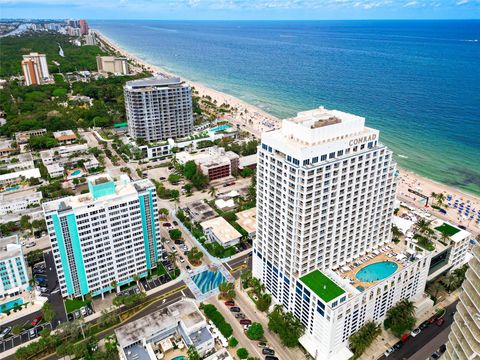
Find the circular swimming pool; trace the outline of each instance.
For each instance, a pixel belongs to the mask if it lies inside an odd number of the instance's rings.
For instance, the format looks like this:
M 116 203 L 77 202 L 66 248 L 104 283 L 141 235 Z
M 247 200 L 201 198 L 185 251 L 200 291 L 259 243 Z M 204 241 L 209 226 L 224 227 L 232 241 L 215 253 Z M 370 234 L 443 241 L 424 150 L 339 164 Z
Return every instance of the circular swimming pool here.
M 395 262 L 387 261 L 383 261 L 381 262 L 377 262 L 366 266 L 359 270 L 356 275 L 357 279 L 364 282 L 372 282 L 382 280 L 388 277 L 393 274 L 397 270 L 398 266 Z

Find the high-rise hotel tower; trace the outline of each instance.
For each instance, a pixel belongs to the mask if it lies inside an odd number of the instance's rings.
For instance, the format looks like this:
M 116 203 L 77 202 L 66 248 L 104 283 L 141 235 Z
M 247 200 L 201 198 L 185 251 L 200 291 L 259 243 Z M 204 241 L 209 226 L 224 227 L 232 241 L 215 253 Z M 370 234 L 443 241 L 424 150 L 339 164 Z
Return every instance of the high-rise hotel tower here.
M 27 55 L 23 55 L 23 59 L 21 64 L 24 75 L 25 81 L 25 86 L 36 85 L 40 85 L 51 81 L 45 54 L 41 54 L 33 52 Z
M 381 321 L 389 307 L 402 298 L 419 298 L 423 293 L 431 255 L 417 254 L 406 254 L 391 243 L 391 221 L 396 188 L 396 165 L 389 150 L 379 140 L 379 131 L 365 126 L 365 119 L 356 115 L 322 108 L 299 113 L 296 118 L 284 120 L 281 129 L 263 133 L 258 153 L 257 178 L 257 236 L 254 242 L 253 275 L 261 280 L 272 295 L 274 300 L 301 320 L 306 330 L 300 341 L 307 351 L 316 359 L 348 359 L 352 355 L 348 348 L 348 338 L 368 320 Z M 379 275 L 372 279 L 356 278 L 357 266 L 384 260 L 390 275 L 383 278 Z
M 462 292 L 459 297 L 459 302 L 456 308 L 457 309 L 447 345 L 447 350 L 444 355 L 445 360 L 471 360 L 476 360 L 480 359 L 480 246 L 476 246 L 472 251 L 472 257 L 469 262 L 469 268 L 466 273 L 466 278 L 463 283 L 462 288 Z
M 162 256 L 163 250 L 160 240 L 157 200 L 154 184 L 148 179 L 131 182 L 127 175 L 122 175 L 119 181 L 115 182 L 107 175 L 97 175 L 87 178 L 89 193 L 57 199 L 43 204 L 46 223 L 51 243 L 62 295 L 77 297 L 90 293 L 95 296 L 113 289 L 112 283 L 120 286 L 131 281 L 135 275 L 142 277 L 146 276 L 149 270 L 155 267 Z

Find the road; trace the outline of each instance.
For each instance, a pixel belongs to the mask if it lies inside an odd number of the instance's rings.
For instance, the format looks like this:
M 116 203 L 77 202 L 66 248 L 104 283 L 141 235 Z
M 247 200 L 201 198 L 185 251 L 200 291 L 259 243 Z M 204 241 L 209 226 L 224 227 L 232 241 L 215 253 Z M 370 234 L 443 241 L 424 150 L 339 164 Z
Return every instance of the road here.
M 175 293 L 163 299 L 144 309 L 126 321 L 124 324 L 129 323 L 152 313 L 160 310 L 171 304 L 172 304 L 178 301 L 183 297 L 195 298 L 188 288 L 183 290 Z M 183 281 L 168 288 L 164 289 L 161 293 L 150 296 L 146 298 L 147 300 L 159 297 L 163 294 L 167 293 L 175 289 L 177 289 L 185 285 Z M 99 341 L 104 338 L 113 334 L 114 330 L 113 328 L 105 332 L 98 334 L 97 337 Z M 44 359 L 54 360 L 55 359 L 61 359 L 56 354 L 52 354 L 52 355 Z M 11 355 L 4 358 L 8 360 L 13 360 L 15 359 L 14 355 Z
M 403 347 L 391 354 L 388 358 L 394 360 L 413 359 L 426 360 L 431 354 L 437 350 L 439 346 L 446 342 L 439 343 L 439 340 L 447 338 L 449 331 L 444 331 L 451 328 L 450 327 L 453 320 L 453 316 L 452 311 L 454 313 L 458 300 L 446 308 L 447 311 L 445 315 L 445 323 L 440 327 L 435 324 L 431 325 L 415 337 L 413 338 L 409 338 Z M 379 359 L 387 359 L 384 355 Z M 428 356 L 423 357 L 426 353 Z M 441 337 L 437 339 L 438 335 Z

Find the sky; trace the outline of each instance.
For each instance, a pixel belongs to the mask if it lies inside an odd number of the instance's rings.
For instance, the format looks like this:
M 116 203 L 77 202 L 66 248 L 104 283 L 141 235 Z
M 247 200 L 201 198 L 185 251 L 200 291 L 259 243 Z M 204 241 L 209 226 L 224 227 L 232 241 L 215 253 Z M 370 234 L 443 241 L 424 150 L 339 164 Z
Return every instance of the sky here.
M 56 18 L 117 19 L 213 20 L 272 20 L 361 19 L 480 19 L 480 0 L 0 0 L 0 18 L 22 18 L 51 19 Z

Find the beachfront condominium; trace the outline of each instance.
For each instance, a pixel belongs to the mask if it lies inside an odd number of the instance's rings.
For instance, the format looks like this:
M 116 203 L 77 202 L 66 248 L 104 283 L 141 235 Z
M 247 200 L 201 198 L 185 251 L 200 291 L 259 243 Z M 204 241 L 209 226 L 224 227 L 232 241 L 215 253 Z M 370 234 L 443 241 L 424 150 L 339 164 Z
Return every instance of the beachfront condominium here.
M 125 174 L 115 183 L 109 175 L 101 174 L 87 178 L 89 193 L 57 199 L 43 204 L 44 213 L 53 253 L 62 295 L 73 297 L 83 296 L 89 293 L 95 296 L 132 281 L 135 276 L 143 277 L 147 275 L 149 270 L 157 266 L 157 262 L 161 259 L 163 252 L 160 240 L 157 203 L 155 188 L 151 181 L 147 179 L 132 182 Z
M 87 21 L 83 19 L 82 19 L 80 20 L 79 21 L 79 27 L 82 35 L 87 35 L 89 31 L 89 27 Z
M 1 238 L 0 239 L 0 299 L 7 296 L 12 296 L 20 293 L 27 289 L 29 285 L 27 271 L 21 245 L 18 240 L 17 235 Z
M 97 64 L 97 68 L 98 72 L 103 73 L 119 74 L 124 75 L 129 75 L 129 68 L 128 59 L 124 57 L 106 56 L 97 56 L 96 58 Z M 94 32 L 93 35 L 94 37 Z
M 125 84 L 124 91 L 129 133 L 133 138 L 142 139 L 148 142 L 153 142 L 187 136 L 191 133 L 193 129 L 192 92 L 190 87 L 178 78 L 171 78 L 157 76 L 148 78 L 130 81 Z
M 472 257 L 469 262 L 469 268 L 466 273 L 466 277 L 462 285 L 462 289 L 457 306 L 447 345 L 447 349 L 443 357 L 447 360 L 468 359 L 480 359 L 480 246 L 476 246 L 472 251 Z
M 353 355 L 348 348 L 348 338 L 368 320 L 382 321 L 388 309 L 398 301 L 405 298 L 420 299 L 424 290 L 431 254 L 408 254 L 402 247 L 391 243 L 391 222 L 395 197 L 397 172 L 391 151 L 379 141 L 379 131 L 365 126 L 365 118 L 321 107 L 314 110 L 299 113 L 295 118 L 284 120 L 281 129 L 263 133 L 258 152 L 257 177 L 257 234 L 254 242 L 253 275 L 261 280 L 273 297 L 274 301 L 293 313 L 305 325 L 305 333 L 300 339 L 301 344 L 316 359 L 348 359 Z M 357 272 L 369 264 L 377 264 L 369 271 L 365 270 L 357 278 Z
M 46 57 L 46 55 L 33 52 L 27 55 L 23 55 L 23 59 L 21 64 L 25 80 L 25 85 L 29 86 L 32 85 L 40 85 L 46 83 L 50 81 L 50 77 Z

